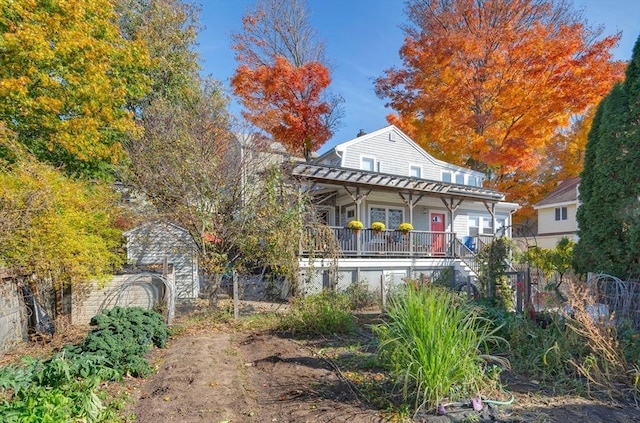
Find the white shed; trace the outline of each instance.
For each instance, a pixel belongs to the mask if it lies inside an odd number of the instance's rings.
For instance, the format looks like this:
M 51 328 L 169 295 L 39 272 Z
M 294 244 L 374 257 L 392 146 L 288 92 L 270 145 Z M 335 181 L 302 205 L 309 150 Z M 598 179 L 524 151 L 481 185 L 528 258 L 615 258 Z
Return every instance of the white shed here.
M 127 239 L 127 256 L 130 266 L 150 267 L 157 266 L 161 269 L 166 264 L 169 268 L 169 272 L 173 274 L 175 283 L 177 300 L 189 300 L 197 298 L 199 294 L 199 277 L 197 245 L 187 230 L 169 222 L 149 222 L 123 233 Z

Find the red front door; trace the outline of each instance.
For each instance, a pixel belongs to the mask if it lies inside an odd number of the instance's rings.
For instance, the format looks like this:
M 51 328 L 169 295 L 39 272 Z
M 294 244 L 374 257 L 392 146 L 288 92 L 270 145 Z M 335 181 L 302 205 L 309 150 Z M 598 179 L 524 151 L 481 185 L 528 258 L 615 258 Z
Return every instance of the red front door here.
M 432 233 L 432 246 L 431 250 L 434 255 L 445 255 L 445 213 L 431 213 L 431 225 L 430 229 Z

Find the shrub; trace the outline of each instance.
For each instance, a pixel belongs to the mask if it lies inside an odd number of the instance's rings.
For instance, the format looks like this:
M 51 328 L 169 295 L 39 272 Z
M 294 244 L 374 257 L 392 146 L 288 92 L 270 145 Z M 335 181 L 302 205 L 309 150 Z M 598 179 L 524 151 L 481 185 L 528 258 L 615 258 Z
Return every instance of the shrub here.
M 438 287 L 427 289 L 408 288 L 391 297 L 388 308 L 388 321 L 374 329 L 380 338 L 379 354 L 382 361 L 386 362 L 397 381 L 403 385 L 403 394 L 406 400 L 413 401 L 416 408 L 435 409 L 444 398 L 456 399 L 477 395 L 485 385 L 495 383 L 486 375 L 483 367 L 489 356 L 483 354 L 488 343 L 498 341 L 486 322 L 478 314 L 477 309 L 457 298 L 455 294 Z
M 351 310 L 359 310 L 375 306 L 377 303 L 377 295 L 369 289 L 369 285 L 367 281 L 357 281 L 349 285 L 344 293 L 348 296 Z
M 166 346 L 168 331 L 160 313 L 136 307 L 115 307 L 110 310 L 105 310 L 92 318 L 91 325 L 96 327 L 88 335 L 79 347 L 68 347 L 69 353 L 83 355 L 88 353 L 105 357 L 113 368 L 123 374 L 130 374 L 134 376 L 146 376 L 151 373 L 151 368 L 144 356 L 152 345 L 162 348 Z
M 337 293 L 330 291 L 323 291 L 322 293 L 309 295 L 304 297 L 298 297 L 294 299 L 290 313 L 286 314 L 281 321 L 279 325 L 280 330 L 292 331 L 296 333 L 305 334 L 323 335 L 349 333 L 355 329 L 356 325 L 354 316 L 351 313 L 351 305 L 349 296 L 343 293 Z

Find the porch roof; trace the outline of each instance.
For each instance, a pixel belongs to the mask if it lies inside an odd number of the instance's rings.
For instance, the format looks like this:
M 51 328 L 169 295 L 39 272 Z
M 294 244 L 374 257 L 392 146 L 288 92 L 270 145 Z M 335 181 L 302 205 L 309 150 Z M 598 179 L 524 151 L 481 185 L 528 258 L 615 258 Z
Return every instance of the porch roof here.
M 503 201 L 506 195 L 498 191 L 486 188 L 456 184 L 404 176 L 354 169 L 306 163 L 302 163 L 294 166 L 291 173 L 294 177 L 322 184 L 364 188 L 374 190 L 418 194 L 429 194 L 436 197 L 497 202 Z

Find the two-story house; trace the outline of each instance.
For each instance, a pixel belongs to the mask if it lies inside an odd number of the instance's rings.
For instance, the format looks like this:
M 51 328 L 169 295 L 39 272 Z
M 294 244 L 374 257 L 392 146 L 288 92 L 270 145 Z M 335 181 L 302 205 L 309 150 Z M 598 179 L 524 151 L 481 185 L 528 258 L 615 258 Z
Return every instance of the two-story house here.
M 475 252 L 498 234 L 510 235 L 512 213 L 519 208 L 517 204 L 506 202 L 504 193 L 483 187 L 484 174 L 436 159 L 395 126 L 391 125 L 374 132 L 362 135 L 336 146 L 310 163 L 303 163 L 293 166 L 292 175 L 301 181 L 309 194 L 313 195 L 315 207 L 332 231 L 340 251 L 339 257 L 331 260 L 318 260 L 319 253 L 310 250 L 317 246 L 303 244 L 300 265 L 309 280 L 322 278 L 326 281 L 328 272 L 337 272 L 338 285 L 347 285 L 352 282 L 366 280 L 373 286 L 382 279 L 399 279 L 433 274 L 436 269 L 454 268 L 460 276 L 474 275 L 477 268 L 474 258 Z M 353 220 L 361 221 L 365 227 L 360 231 L 354 231 L 345 227 Z M 402 222 L 410 223 L 414 229 L 406 234 L 397 230 Z M 372 222 L 382 222 L 387 230 L 379 232 L 371 228 Z
M 556 188 L 552 191 L 543 199 L 533 207 L 537 212 L 537 228 L 536 243 L 538 247 L 545 248 L 555 248 L 558 241 L 565 237 L 576 241 L 578 240 L 577 231 L 578 230 L 576 216 L 577 210 L 579 206 L 579 189 L 580 177 L 573 177 L 565 180 L 559 183 Z

